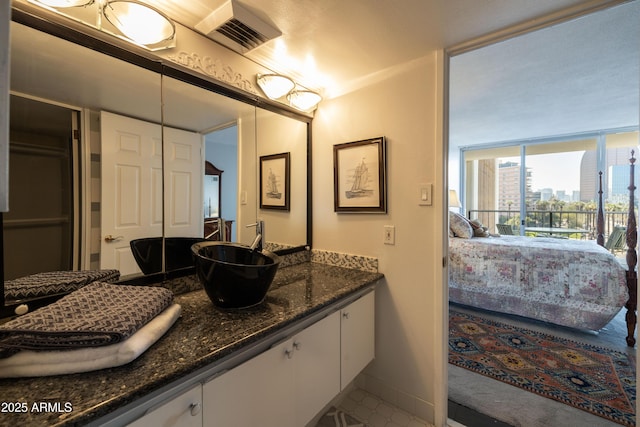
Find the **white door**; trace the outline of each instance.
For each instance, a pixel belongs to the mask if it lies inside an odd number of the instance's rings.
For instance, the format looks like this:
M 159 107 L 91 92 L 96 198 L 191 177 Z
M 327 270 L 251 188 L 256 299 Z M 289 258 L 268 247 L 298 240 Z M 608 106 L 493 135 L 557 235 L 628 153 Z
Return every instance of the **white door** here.
M 165 237 L 203 237 L 204 229 L 203 198 L 204 162 L 202 152 L 203 136 L 198 133 L 164 127 L 165 207 L 166 220 L 165 225 Z
M 102 166 L 101 205 L 101 268 L 117 268 L 123 276 L 140 272 L 130 249 L 130 241 L 138 238 L 162 237 L 162 145 L 160 125 L 109 113 L 101 112 L 101 162 Z

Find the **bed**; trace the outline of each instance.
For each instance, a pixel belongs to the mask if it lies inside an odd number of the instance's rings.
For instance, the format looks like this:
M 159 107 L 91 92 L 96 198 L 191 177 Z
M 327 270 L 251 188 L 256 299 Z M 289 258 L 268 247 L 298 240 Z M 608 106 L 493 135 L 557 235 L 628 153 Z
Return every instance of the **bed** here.
M 451 238 L 449 245 L 449 301 L 485 309 L 523 316 L 574 328 L 598 330 L 610 322 L 627 302 L 626 271 L 609 251 L 592 241 L 538 237 L 534 238 L 521 236 L 503 236 L 482 238 Z
M 573 328 L 597 331 L 603 327 L 625 307 L 628 332 L 626 339 L 629 346 L 635 345 L 637 275 L 635 268 L 637 261 L 636 245 L 637 241 L 634 206 L 634 159 L 632 151 L 630 170 L 630 199 L 626 241 L 627 245 L 626 268 L 604 247 L 604 219 L 601 186 L 597 222 L 596 241 L 518 236 L 487 236 L 460 214 L 450 213 L 449 266 L 449 301 L 494 311 L 522 316 Z

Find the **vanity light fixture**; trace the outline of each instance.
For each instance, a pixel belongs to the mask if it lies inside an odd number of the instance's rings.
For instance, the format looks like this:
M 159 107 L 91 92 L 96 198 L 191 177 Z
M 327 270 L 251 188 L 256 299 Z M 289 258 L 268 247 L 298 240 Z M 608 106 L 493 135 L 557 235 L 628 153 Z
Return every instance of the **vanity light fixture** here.
M 174 22 L 161 11 L 138 0 L 28 0 L 29 2 L 86 25 L 125 40 L 152 51 L 175 47 L 176 28 Z
M 127 38 L 140 45 L 149 46 L 165 41 L 173 39 L 175 35 L 175 25 L 167 16 L 158 10 L 135 0 L 112 0 L 105 3 L 102 10 L 105 18 Z
M 257 82 L 259 86 L 269 99 L 276 100 L 286 95 L 292 91 L 296 84 L 288 77 L 277 74 L 257 74 Z
M 318 103 L 322 100 L 321 96 L 317 93 L 299 86 L 291 78 L 278 74 L 271 73 L 267 74 L 257 74 L 256 79 L 257 83 L 265 95 L 270 99 L 285 103 L 288 101 L 289 105 L 299 110 L 306 112 L 311 112 L 316 108 Z M 282 99 L 286 96 L 286 101 Z
M 93 0 L 39 0 L 38 2 L 50 7 L 66 8 L 73 7 L 80 7 L 87 6 L 95 2 Z
M 318 93 L 308 90 L 301 90 L 297 89 L 290 92 L 287 96 L 287 98 L 292 106 L 297 109 L 302 111 L 309 112 L 314 110 L 322 99 L 322 98 Z

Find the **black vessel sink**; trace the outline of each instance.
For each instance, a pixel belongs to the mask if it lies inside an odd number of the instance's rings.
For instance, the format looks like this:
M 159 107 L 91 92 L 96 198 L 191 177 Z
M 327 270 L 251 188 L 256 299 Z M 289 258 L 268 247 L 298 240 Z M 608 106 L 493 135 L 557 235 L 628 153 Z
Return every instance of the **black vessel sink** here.
M 204 241 L 204 238 L 190 237 L 172 237 L 168 238 L 159 237 L 143 238 L 131 240 L 130 245 L 134 258 L 144 274 L 150 274 L 162 272 L 162 255 L 163 251 L 162 246 L 164 240 L 165 250 L 165 271 L 172 271 L 184 268 L 193 267 L 193 259 L 190 253 L 190 247 L 195 243 Z
M 247 246 L 235 243 L 210 241 L 195 243 L 191 248 L 198 277 L 203 285 L 208 296 L 216 307 L 227 309 L 233 309 L 250 307 L 262 302 L 273 280 L 280 262 L 280 258 L 271 252 L 253 250 Z

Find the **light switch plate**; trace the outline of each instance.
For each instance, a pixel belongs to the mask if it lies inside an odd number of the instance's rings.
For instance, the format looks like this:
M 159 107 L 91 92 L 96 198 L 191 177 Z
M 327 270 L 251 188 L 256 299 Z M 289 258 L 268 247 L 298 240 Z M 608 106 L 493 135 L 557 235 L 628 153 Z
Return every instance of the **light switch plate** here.
M 384 225 L 384 230 L 383 243 L 389 245 L 394 245 L 395 243 L 395 226 L 391 225 Z
M 418 190 L 418 204 L 421 206 L 432 206 L 432 183 L 424 183 L 419 185 Z

